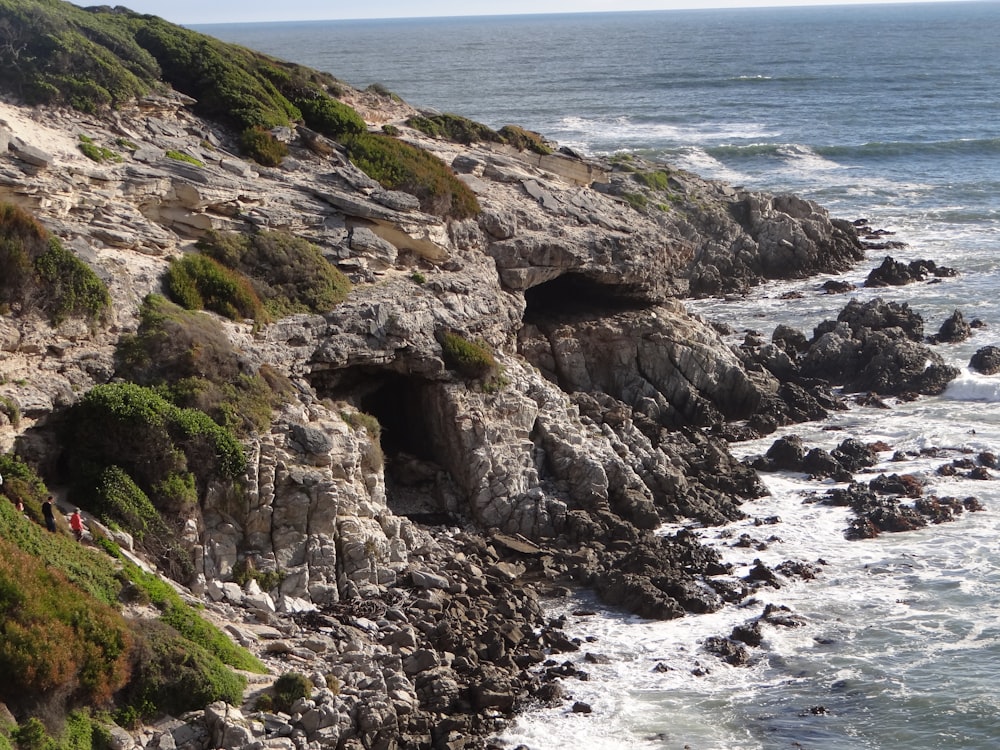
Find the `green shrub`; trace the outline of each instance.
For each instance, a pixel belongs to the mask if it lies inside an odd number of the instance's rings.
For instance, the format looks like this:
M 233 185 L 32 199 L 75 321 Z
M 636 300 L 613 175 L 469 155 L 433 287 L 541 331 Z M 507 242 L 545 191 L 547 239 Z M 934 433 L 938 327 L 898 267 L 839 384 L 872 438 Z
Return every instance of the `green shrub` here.
M 262 591 L 272 591 L 280 585 L 284 577 L 278 570 L 261 570 L 257 569 L 250 558 L 245 558 L 234 567 L 233 576 L 233 581 L 242 587 L 252 580 L 256 582 Z
M 159 621 L 140 620 L 136 622 L 137 640 L 132 666 L 133 678 L 122 692 L 123 708 L 119 710 L 118 720 L 126 724 L 140 719 L 151 719 L 164 714 L 177 716 L 191 710 L 200 709 L 213 702 L 220 700 L 240 706 L 246 681 L 206 650 L 184 637 L 167 624 Z
M 251 234 L 209 232 L 198 244 L 199 249 L 218 263 L 248 278 L 270 315 L 277 317 L 300 312 L 328 312 L 343 301 L 351 291 L 350 280 L 326 259 L 318 247 L 301 238 L 286 232 L 264 231 Z
M 240 138 L 240 146 L 243 153 L 259 164 L 269 167 L 279 167 L 288 153 L 288 146 L 283 142 L 279 140 L 268 130 L 262 127 L 254 127 L 243 131 Z
M 157 508 L 176 512 L 172 498 L 156 494 L 171 476 L 193 474 L 198 487 L 202 491 L 210 479 L 232 479 L 244 472 L 246 461 L 242 446 L 233 432 L 219 425 L 202 411 L 177 407 L 150 388 L 128 383 L 113 383 L 94 387 L 68 411 L 66 422 L 66 449 L 71 470 L 78 477 L 97 477 L 105 467 L 120 466 L 146 494 Z
M 36 717 L 29 717 L 14 730 L 12 734 L 15 742 L 20 750 L 55 750 L 55 742 L 49 735 L 43 723 Z
M 644 194 L 640 193 L 625 192 L 622 196 L 635 210 L 642 211 L 648 207 L 649 201 L 648 197 Z
M 274 698 L 274 706 L 280 711 L 289 712 L 292 705 L 300 698 L 310 698 L 314 686 L 309 678 L 299 672 L 287 672 L 278 677 L 273 686 Z
M 91 498 L 90 507 L 91 512 L 107 525 L 120 527 L 132 534 L 136 541 L 140 543 L 150 533 L 161 537 L 167 533 L 163 519 L 149 498 L 124 470 L 117 466 L 109 466 L 100 473 Z
M 78 698 L 94 705 L 104 704 L 128 681 L 128 655 L 132 642 L 128 626 L 116 611 L 86 595 L 74 586 L 54 567 L 38 564 L 38 558 L 24 551 L 6 538 L 0 538 L 0 672 L 6 676 L 0 685 L 0 700 L 16 706 L 29 695 L 44 695 L 67 685 L 74 686 Z
M 366 91 L 383 97 L 389 98 L 396 102 L 402 102 L 403 100 L 398 95 L 391 91 L 384 85 L 376 82 L 369 85 L 366 89 Z
M 155 386 L 160 394 L 179 407 L 197 409 L 208 414 L 218 423 L 240 434 L 265 429 L 270 423 L 273 409 L 289 397 L 294 388 L 271 367 L 263 366 L 258 374 L 244 373 L 245 366 L 216 319 L 202 313 L 187 311 L 157 295 L 150 295 L 144 302 L 140 312 L 140 325 L 135 335 L 121 338 L 117 354 L 118 374 L 141 385 Z
M 633 174 L 633 179 L 645 186 L 653 190 L 664 191 L 668 190 L 669 173 L 658 169 L 657 171 L 637 172 Z
M 464 117 L 446 113 L 438 115 L 417 116 L 410 118 L 406 121 L 406 125 L 423 132 L 432 137 L 468 145 L 482 141 L 499 143 L 503 142 L 503 137 L 487 126 Z
M 470 188 L 457 178 L 453 171 L 433 154 L 383 134 L 373 133 L 364 133 L 346 140 L 345 145 L 352 161 L 363 171 L 385 187 L 411 193 L 419 200 L 422 210 L 445 218 L 464 219 L 476 216 L 480 210 L 477 198 Z
M 493 372 L 496 367 L 496 362 L 490 349 L 484 344 L 471 341 L 454 332 L 445 332 L 439 336 L 444 358 L 447 365 L 469 379 L 481 378 Z
M 205 166 L 203 162 L 195 157 L 180 151 L 171 149 L 166 151 L 165 156 L 168 158 L 201 167 Z
M 422 284 L 426 283 L 426 276 L 422 272 L 418 271 L 413 271 L 410 276 L 411 280 L 412 280 L 418 284 Z
M 102 320 L 110 309 L 110 297 L 106 287 L 88 266 L 64 248 L 57 238 L 51 236 L 34 217 L 20 207 L 7 203 L 0 203 L 0 303 L 19 306 L 23 310 L 35 308 L 47 314 L 53 324 L 57 324 L 72 316 L 83 317 L 92 321 Z
M 324 95 L 319 95 L 314 98 L 308 99 L 297 99 L 295 103 L 301 111 L 305 124 L 310 128 L 334 140 L 339 140 L 346 136 L 354 135 L 366 132 L 367 126 L 365 122 L 353 108 L 336 100 Z
M 19 426 L 21 414 L 19 404 L 11 398 L 0 395 L 0 413 L 6 415 L 11 424 L 15 429 Z
M 51 296 L 41 304 L 42 309 L 49 313 L 52 322 L 57 324 L 72 316 L 84 317 L 90 320 L 96 320 L 106 315 L 110 308 L 111 301 L 107 288 L 87 265 L 63 247 L 57 238 L 51 238 L 47 251 L 35 259 L 35 268 L 38 279 Z
M 248 318 L 258 320 L 263 318 L 264 309 L 252 286 L 245 276 L 226 267 L 204 254 L 190 253 L 171 262 L 166 275 L 166 286 L 171 299 L 189 310 L 207 309 L 233 320 Z
M 390 123 L 385 123 L 381 129 L 384 134 L 389 136 L 398 137 L 401 133 L 400 129 L 396 126 Z
M 79 147 L 82 153 L 95 162 L 103 162 L 107 161 L 118 162 L 122 162 L 122 157 L 112 150 L 96 145 L 91 138 L 82 134 L 79 137 L 80 142 Z
M 546 155 L 553 153 L 553 149 L 546 143 L 544 137 L 539 134 L 514 125 L 507 125 L 499 130 L 499 135 L 505 142 L 521 151 L 528 150 L 539 154 Z

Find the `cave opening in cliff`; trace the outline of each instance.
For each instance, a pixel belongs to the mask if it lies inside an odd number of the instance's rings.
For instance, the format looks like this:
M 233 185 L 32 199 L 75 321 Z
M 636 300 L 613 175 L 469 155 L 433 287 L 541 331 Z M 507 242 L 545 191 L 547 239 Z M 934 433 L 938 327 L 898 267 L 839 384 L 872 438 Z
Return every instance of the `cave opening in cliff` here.
M 391 373 L 383 373 L 366 380 L 365 386 L 358 392 L 355 401 L 358 408 L 376 418 L 381 426 L 381 445 L 385 458 L 386 497 L 388 506 L 395 514 L 405 516 L 420 523 L 445 523 L 452 520 L 445 514 L 440 513 L 435 500 L 437 484 L 446 477 L 434 448 L 435 442 L 427 420 L 427 384 L 419 379 Z
M 537 324 L 559 318 L 589 318 L 606 313 L 645 308 L 648 304 L 632 295 L 627 287 L 604 284 L 582 275 L 570 273 L 528 289 L 524 293 L 526 303 L 525 322 Z
M 434 458 L 423 410 L 420 384 L 411 378 L 391 373 L 369 379 L 367 386 L 360 394 L 356 404 L 359 409 L 375 417 L 381 426 L 381 445 L 388 461 L 402 453 L 414 456 L 421 460 L 430 461 Z

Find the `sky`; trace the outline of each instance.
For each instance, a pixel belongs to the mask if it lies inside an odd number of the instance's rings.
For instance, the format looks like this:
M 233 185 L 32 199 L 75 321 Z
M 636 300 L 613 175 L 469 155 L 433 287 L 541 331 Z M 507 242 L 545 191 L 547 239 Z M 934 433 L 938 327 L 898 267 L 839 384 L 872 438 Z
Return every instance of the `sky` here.
M 377 0 L 373 3 L 356 0 L 214 0 L 111 0 L 108 4 L 126 6 L 137 12 L 157 15 L 176 24 L 227 23 L 273 21 L 416 17 L 619 11 L 633 11 L 776 6 L 871 4 L 889 2 L 911 2 L 915 0 L 606 0 L 420 0 Z M 72 0 L 79 5 L 90 4 L 79 0 Z M 952 2 L 969 0 L 946 0 Z

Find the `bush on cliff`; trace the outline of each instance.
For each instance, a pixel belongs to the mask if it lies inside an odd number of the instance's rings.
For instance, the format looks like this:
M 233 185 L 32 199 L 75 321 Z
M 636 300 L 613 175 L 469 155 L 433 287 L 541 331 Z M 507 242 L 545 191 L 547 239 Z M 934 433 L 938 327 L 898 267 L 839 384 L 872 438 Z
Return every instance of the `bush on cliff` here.
M 451 368 L 455 370 L 465 377 L 472 379 L 485 377 L 496 369 L 497 364 L 491 351 L 485 344 L 468 340 L 457 333 L 449 331 L 441 333 L 439 337 L 445 362 Z
M 101 320 L 110 311 L 110 297 L 106 287 L 88 266 L 63 247 L 58 238 L 54 237 L 28 212 L 13 204 L 0 202 L 0 304 L 25 311 L 35 309 L 45 314 L 53 324 L 58 324 L 70 317 L 81 317 L 93 322 Z
M 269 167 L 278 167 L 288 154 L 288 146 L 277 138 L 268 130 L 262 127 L 253 127 L 243 131 L 240 138 L 240 146 L 243 153 L 261 165 Z
M 63 723 L 65 709 L 82 705 L 109 708 L 122 718 L 151 718 L 160 714 L 200 708 L 216 699 L 239 703 L 245 681 L 225 665 L 262 673 L 264 665 L 202 618 L 165 582 L 124 559 L 113 543 L 99 539 L 100 545 L 112 553 L 115 559 L 66 535 L 49 533 L 42 525 L 24 517 L 10 501 L 0 502 L 0 675 L 0 698 L 23 720 L 12 732 L 21 747 L 36 746 L 51 750 L 83 750 L 92 746 L 80 739 L 94 734 L 98 724 L 83 711 L 70 712 L 64 732 L 52 738 L 35 716 L 43 716 L 52 727 Z M 30 488 L 33 497 L 47 495 L 45 484 L 28 466 L 15 457 L 4 453 L 0 458 L 4 494 L 15 484 Z M 158 621 L 125 621 L 117 611 L 124 587 L 139 591 L 162 612 Z
M 351 159 L 359 168 L 386 188 L 410 193 L 418 199 L 422 210 L 445 218 L 463 219 L 472 218 L 480 212 L 478 201 L 471 189 L 457 177 L 451 169 L 433 154 L 387 135 L 375 133 L 365 133 L 346 140 L 345 145 Z
M 334 140 L 340 140 L 345 137 L 355 135 L 366 132 L 367 126 L 365 122 L 357 112 L 349 106 L 327 96 L 319 94 L 312 98 L 295 100 L 297 105 L 301 112 L 305 123 L 308 127 Z
M 57 570 L 38 563 L 38 559 L 0 537 L 0 671 L 5 677 L 0 683 L 0 700 L 10 705 L 23 706 L 25 697 L 57 696 L 61 691 L 66 699 L 91 705 L 106 705 L 113 694 L 127 683 L 129 676 L 128 656 L 132 641 L 128 626 L 119 614 L 106 604 L 100 604 L 78 590 Z
M 148 92 L 160 77 L 159 66 L 154 58 L 142 48 L 114 15 L 89 11 L 67 3 L 38 0 L 0 0 L 0 85 L 32 104 L 67 104 L 86 112 L 94 112 L 103 107 L 116 106 Z
M 181 409 L 149 388 L 127 383 L 115 383 L 93 387 L 67 414 L 64 446 L 67 464 L 74 479 L 73 497 L 86 508 L 94 504 L 103 512 L 120 511 L 119 501 L 132 504 L 142 520 L 148 516 L 144 504 L 128 483 L 108 487 L 118 468 L 149 500 L 163 520 L 159 533 L 144 535 L 139 543 L 170 576 L 183 582 L 189 580 L 194 571 L 190 555 L 180 541 L 180 532 L 194 502 L 212 480 L 231 481 L 243 471 L 246 461 L 241 444 L 233 433 L 217 424 L 205 413 L 195 409 Z M 120 521 L 127 522 L 136 518 L 121 511 Z
M 274 231 L 263 231 L 249 234 L 209 232 L 198 244 L 199 250 L 223 266 L 249 278 L 255 292 L 262 299 L 269 314 L 275 317 L 304 312 L 326 313 L 346 299 L 351 290 L 351 281 L 323 256 L 319 248 L 304 239 L 286 232 Z
M 411 117 L 406 121 L 407 125 L 432 137 L 468 145 L 482 141 L 498 143 L 504 142 L 502 136 L 487 126 L 465 117 L 453 114 L 446 113 L 435 115 L 424 115 Z
M 529 151 L 543 155 L 553 154 L 553 149 L 547 144 L 543 136 L 536 132 L 527 130 L 516 125 L 506 125 L 497 132 L 507 143 L 520 151 Z
M 171 262 L 166 275 L 166 288 L 171 299 L 189 310 L 210 310 L 232 320 L 249 319 L 259 320 L 264 317 L 264 309 L 251 284 L 244 275 L 227 268 L 208 256 L 198 253 L 189 253 Z
M 140 323 L 136 334 L 122 337 L 116 354 L 118 374 L 138 384 L 155 388 L 157 392 L 179 407 L 197 409 L 208 414 L 219 424 L 241 435 L 265 429 L 270 423 L 272 410 L 287 398 L 290 385 L 271 368 L 265 365 L 254 374 L 233 347 L 217 319 L 199 312 L 185 310 L 158 295 L 149 295 L 140 309 Z

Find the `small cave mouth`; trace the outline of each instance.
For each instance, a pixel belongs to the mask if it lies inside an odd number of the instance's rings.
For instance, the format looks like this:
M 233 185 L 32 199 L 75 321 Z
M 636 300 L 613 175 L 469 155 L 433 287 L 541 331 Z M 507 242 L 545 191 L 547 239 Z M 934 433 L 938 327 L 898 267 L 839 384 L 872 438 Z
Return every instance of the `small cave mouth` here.
M 381 445 L 388 461 L 400 454 L 407 454 L 423 461 L 435 461 L 435 456 L 422 405 L 421 383 L 415 379 L 396 374 L 386 374 L 370 382 L 355 402 L 358 408 L 376 418 L 381 426 Z
M 636 293 L 627 285 L 614 285 L 604 284 L 582 275 L 570 273 L 527 289 L 524 293 L 526 308 L 524 319 L 526 323 L 541 323 L 555 319 L 587 319 L 611 313 L 643 309 L 649 306 L 650 302 Z
M 336 387 L 323 394 L 347 402 L 376 419 L 380 427 L 380 443 L 385 460 L 384 468 L 387 504 L 394 514 L 407 517 L 416 522 L 429 524 L 453 522 L 450 517 L 440 512 L 436 500 L 438 483 L 450 479 L 441 464 L 434 437 L 427 418 L 429 383 L 421 379 L 388 371 L 359 368 L 338 373 Z

